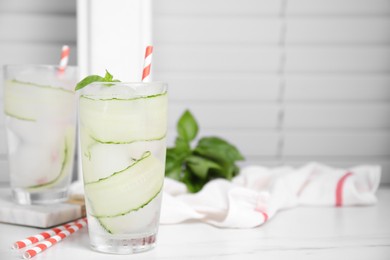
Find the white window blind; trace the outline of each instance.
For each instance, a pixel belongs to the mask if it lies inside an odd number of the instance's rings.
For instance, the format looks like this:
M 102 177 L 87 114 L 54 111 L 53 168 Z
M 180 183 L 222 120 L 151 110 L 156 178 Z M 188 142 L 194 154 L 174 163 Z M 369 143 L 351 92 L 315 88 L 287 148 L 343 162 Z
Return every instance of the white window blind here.
M 390 183 L 390 1 L 386 0 L 183 0 L 160 0 L 154 2 L 155 78 L 168 81 L 170 86 L 170 144 L 173 142 L 176 121 L 185 108 L 189 108 L 196 116 L 201 126 L 201 135 L 220 135 L 236 144 L 245 155 L 248 163 L 267 165 L 301 165 L 311 160 L 344 167 L 369 163 L 382 165 L 384 171 L 382 182 Z
M 9 180 L 6 156 L 6 145 L 3 108 L 3 73 L 2 69 L 4 64 L 55 64 L 59 63 L 62 44 L 68 44 L 71 49 L 69 64 L 73 65 L 77 63 L 76 59 L 77 55 L 76 40 L 76 0 L 69 0 L 65 1 L 57 0 L 1 0 L 0 5 L 0 109 L 0 183 Z

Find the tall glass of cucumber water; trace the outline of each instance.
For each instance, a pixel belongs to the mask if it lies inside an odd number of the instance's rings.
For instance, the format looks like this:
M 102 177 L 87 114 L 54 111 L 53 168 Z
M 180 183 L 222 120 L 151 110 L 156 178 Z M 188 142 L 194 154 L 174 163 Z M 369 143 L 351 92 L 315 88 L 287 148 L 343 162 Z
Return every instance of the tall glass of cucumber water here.
M 167 85 L 159 82 L 145 83 L 100 82 L 91 84 L 80 90 L 79 106 L 80 136 L 83 177 L 91 247 L 95 250 L 108 253 L 119 254 L 130 254 L 149 250 L 155 246 L 158 228 L 165 164 L 167 121 Z
M 14 199 L 21 204 L 29 204 L 54 203 L 66 200 L 72 175 L 75 144 L 76 112 L 76 96 L 73 89 L 77 79 L 77 71 L 75 67 L 69 66 L 64 70 L 60 70 L 58 66 L 44 65 L 5 65 L 4 70 L 4 111 L 6 118 L 6 132 L 8 148 L 8 157 L 10 176 L 10 182 Z

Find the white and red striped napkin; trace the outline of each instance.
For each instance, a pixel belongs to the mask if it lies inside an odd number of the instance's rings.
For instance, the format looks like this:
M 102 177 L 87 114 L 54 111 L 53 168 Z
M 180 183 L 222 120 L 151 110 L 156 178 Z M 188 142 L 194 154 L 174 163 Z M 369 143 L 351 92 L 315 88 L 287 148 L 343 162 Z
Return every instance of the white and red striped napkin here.
M 183 184 L 169 179 L 165 179 L 161 218 L 161 224 L 171 224 L 191 220 L 195 220 L 211 224 L 219 227 L 234 228 L 248 228 L 257 227 L 276 215 L 279 210 L 301 206 L 336 206 L 374 205 L 377 201 L 375 194 L 380 182 L 381 171 L 379 166 L 361 166 L 348 169 L 337 169 L 315 163 L 311 163 L 301 168 L 297 169 L 289 167 L 284 167 L 272 169 L 258 166 L 250 166 L 243 168 L 239 175 L 234 178 L 232 182 L 220 179 L 209 182 L 198 194 L 188 194 Z

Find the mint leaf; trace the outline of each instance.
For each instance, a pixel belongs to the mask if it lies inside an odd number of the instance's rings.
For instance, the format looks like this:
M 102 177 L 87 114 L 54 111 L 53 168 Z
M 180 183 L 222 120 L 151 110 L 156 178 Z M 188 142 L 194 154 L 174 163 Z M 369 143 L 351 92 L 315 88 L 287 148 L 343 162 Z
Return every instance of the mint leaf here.
M 188 166 L 192 171 L 195 175 L 202 179 L 207 179 L 209 171 L 209 170 L 214 169 L 219 170 L 223 169 L 218 164 L 208 159 L 197 156 L 191 155 L 193 156 L 189 156 L 186 160 Z
M 119 80 L 113 79 L 113 77 L 106 69 L 106 73 L 104 78 L 98 75 L 92 75 L 88 76 L 83 79 L 78 83 L 77 84 L 75 88 L 76 91 L 85 87 L 90 84 L 94 82 L 120 82 Z M 107 84 L 107 86 L 111 86 L 113 84 Z
M 195 138 L 198 132 L 198 125 L 195 119 L 191 113 L 189 112 L 191 111 L 186 110 L 181 117 L 178 122 L 177 127 L 178 135 L 186 141 L 190 142 L 191 141 Z

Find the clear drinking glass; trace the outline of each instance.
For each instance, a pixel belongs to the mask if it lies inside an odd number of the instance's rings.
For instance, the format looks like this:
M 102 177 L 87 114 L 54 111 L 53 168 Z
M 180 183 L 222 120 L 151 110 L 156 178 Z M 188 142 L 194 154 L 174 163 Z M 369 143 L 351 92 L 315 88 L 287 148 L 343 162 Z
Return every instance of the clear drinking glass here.
M 149 250 L 155 246 L 158 229 L 165 164 L 167 121 L 167 86 L 163 83 L 117 83 L 94 83 L 87 86 L 80 91 L 79 105 L 80 137 L 83 177 L 88 219 L 90 241 L 92 248 L 98 251 L 117 254 L 129 254 Z
M 6 116 L 6 132 L 8 148 L 8 158 L 10 174 L 10 183 L 15 201 L 21 204 L 32 204 L 53 203 L 66 200 L 68 195 L 68 189 L 72 175 L 75 144 L 76 122 L 76 96 L 74 90 L 77 80 L 77 71 L 75 67 L 68 66 L 63 72 L 57 66 L 45 65 L 5 65 L 4 70 L 4 112 Z

